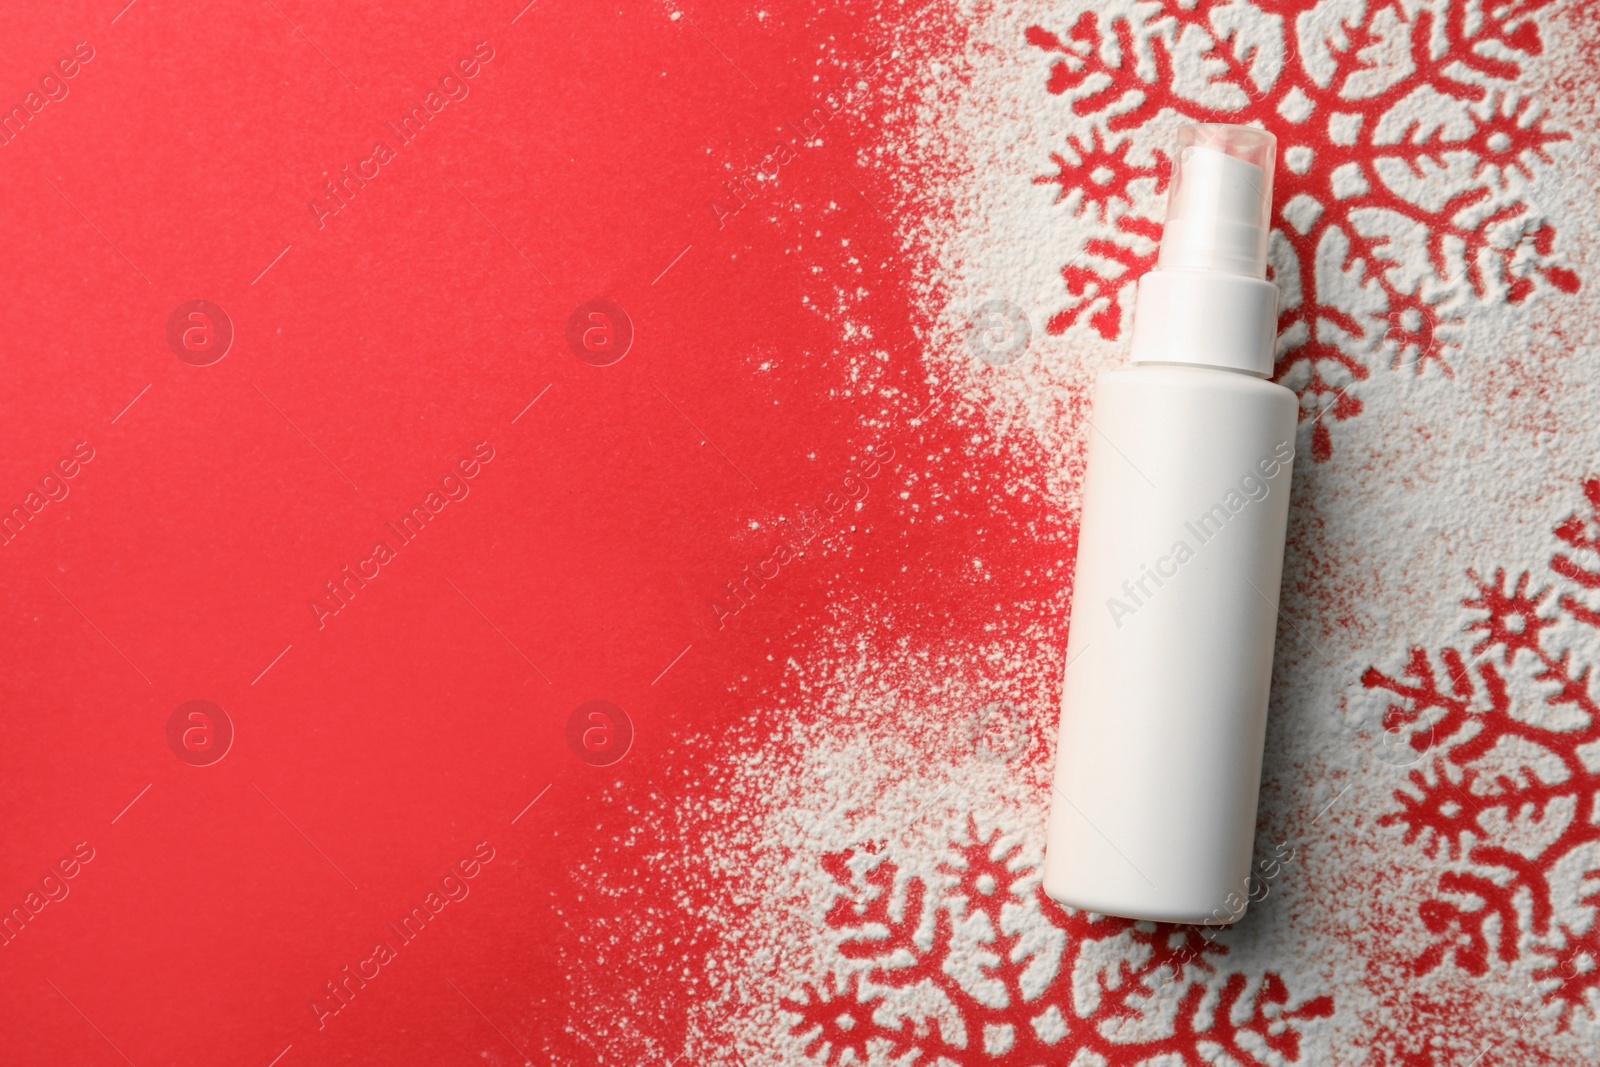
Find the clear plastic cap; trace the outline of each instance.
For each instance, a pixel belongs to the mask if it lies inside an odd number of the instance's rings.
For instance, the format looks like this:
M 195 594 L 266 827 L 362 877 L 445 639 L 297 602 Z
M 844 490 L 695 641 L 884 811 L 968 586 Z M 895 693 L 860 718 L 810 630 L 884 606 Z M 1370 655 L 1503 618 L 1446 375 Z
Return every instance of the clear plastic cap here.
M 1188 124 L 1179 129 L 1178 148 L 1158 262 L 1158 269 L 1210 271 L 1265 278 L 1276 140 L 1272 134 L 1254 127 L 1222 124 Z

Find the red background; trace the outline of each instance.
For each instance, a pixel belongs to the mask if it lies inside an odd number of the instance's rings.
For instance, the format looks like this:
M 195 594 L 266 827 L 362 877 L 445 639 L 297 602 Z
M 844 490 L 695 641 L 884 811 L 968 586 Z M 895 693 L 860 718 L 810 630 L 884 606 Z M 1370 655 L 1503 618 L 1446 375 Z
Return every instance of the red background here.
M 671 1061 L 698 986 L 696 955 L 715 934 L 666 900 L 648 856 L 663 844 L 629 834 L 630 811 L 677 804 L 718 749 L 755 743 L 792 657 L 804 661 L 818 619 L 870 603 L 881 621 L 938 635 L 998 625 L 1068 547 L 1020 536 L 1037 509 L 945 468 L 954 423 L 911 418 L 939 403 L 917 351 L 910 266 L 894 234 L 893 162 L 867 151 L 904 104 L 877 82 L 804 142 L 794 124 L 872 65 L 916 12 L 775 2 L 762 12 L 550 1 L 399 8 L 283 0 L 194 4 L 12 5 L 0 43 L 0 100 L 9 108 L 81 40 L 95 55 L 0 153 L 0 233 L 5 234 L 0 499 L 17 505 L 79 440 L 96 455 L 0 554 L 1 901 L 11 909 L 81 840 L 96 856 L 0 953 L 0 1061 L 139 1064 L 388 1062 Z M 897 452 L 866 498 L 721 630 L 710 603 L 775 546 L 779 522 L 818 508 L 882 441 Z M 320 1030 L 309 1003 L 481 840 L 496 850 L 470 890 Z M 483 440 L 496 452 L 471 487 L 322 629 L 308 602 Z M 482 40 L 495 51 L 469 88 L 321 227 L 309 204 L 328 173 L 371 156 L 372 143 Z M 633 749 L 612 768 L 589 767 L 567 748 L 567 715 L 588 699 L 616 701 L 635 724 Z M 620 303 L 637 332 L 627 357 L 607 368 L 580 362 L 564 339 L 572 309 L 597 297 Z M 237 734 L 225 759 L 205 768 L 179 762 L 165 740 L 173 709 L 198 698 L 224 707 Z M 167 316 L 192 298 L 222 306 L 235 334 L 225 359 L 202 368 L 180 361 L 166 343 Z M 753 171 L 782 143 L 794 152 L 773 195 L 718 221 L 725 181 Z M 816 308 L 861 286 L 851 313 L 889 358 L 873 361 Z M 632 898 L 585 895 L 585 870 L 638 871 Z M 987 580 L 943 566 L 984 537 Z M 939 527 L 911 521 L 917 499 L 945 499 Z M 597 927 L 623 936 L 610 959 L 590 948 Z

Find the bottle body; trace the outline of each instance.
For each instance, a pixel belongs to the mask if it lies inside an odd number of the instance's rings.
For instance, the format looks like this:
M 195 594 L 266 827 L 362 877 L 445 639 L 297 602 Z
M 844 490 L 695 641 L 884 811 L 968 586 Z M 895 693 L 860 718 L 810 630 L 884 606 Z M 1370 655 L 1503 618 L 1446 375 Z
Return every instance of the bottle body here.
M 1293 392 L 1251 374 L 1213 367 L 1146 362 L 1102 374 L 1094 395 L 1054 789 L 1047 840 L 1044 888 L 1051 897 L 1072 907 L 1141 919 L 1212 924 L 1234 922 L 1243 914 L 1252 853 L 1298 409 Z

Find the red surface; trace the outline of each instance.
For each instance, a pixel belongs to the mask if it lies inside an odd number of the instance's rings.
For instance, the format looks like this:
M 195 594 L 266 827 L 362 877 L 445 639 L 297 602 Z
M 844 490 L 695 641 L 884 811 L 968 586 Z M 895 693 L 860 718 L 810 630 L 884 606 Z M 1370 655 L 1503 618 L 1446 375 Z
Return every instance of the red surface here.
M 705 769 L 767 742 L 779 718 L 824 714 L 795 696 L 791 671 L 826 665 L 841 631 L 864 634 L 866 662 L 890 662 L 901 637 L 935 654 L 923 685 L 936 709 L 946 648 L 1027 647 L 1047 662 L 1063 650 L 1073 531 L 1038 490 L 1043 459 L 1015 440 L 998 450 L 960 387 L 1003 368 L 929 359 L 914 277 L 948 281 L 900 237 L 930 222 L 915 190 L 906 71 L 961 51 L 955 16 L 891 3 L 668 6 L 538 0 L 400 9 L 299 0 L 110 3 L 8 9 L 0 45 L 0 221 L 5 253 L 0 452 L 0 798 L 0 1064 L 673 1063 L 697 1007 L 729 995 L 705 964 L 739 956 L 738 930 L 710 927 L 697 912 L 748 919 L 751 890 L 697 839 L 726 784 Z M 1125 985 L 1074 1020 L 1073 1041 L 1123 1064 L 1214 1049 L 1309 1063 L 1319 1028 L 1368 996 L 1382 1011 L 1345 1022 L 1411 1064 L 1442 1062 L 1434 1039 L 1506 1030 L 1473 983 L 1521 964 L 1563 981 L 1528 994 L 1549 1005 L 1592 1005 L 1596 930 L 1550 904 L 1549 872 L 1592 844 L 1593 774 L 1578 765 L 1597 707 L 1583 694 L 1584 736 L 1517 725 L 1502 698 L 1508 660 L 1536 661 L 1569 693 L 1585 679 L 1541 619 L 1594 628 L 1597 528 L 1576 489 L 1553 555 L 1470 576 L 1470 665 L 1425 627 L 1374 649 L 1364 688 L 1392 694 L 1395 734 L 1465 781 L 1490 740 L 1520 737 L 1560 756 L 1571 781 L 1519 786 L 1467 813 L 1450 787 L 1403 774 L 1384 815 L 1400 870 L 1450 853 L 1448 831 L 1479 874 L 1425 867 L 1426 899 L 1375 936 L 1432 947 L 1326 995 L 1188 931 L 1050 911 L 1066 969 L 1042 990 L 1022 989 L 1019 956 L 994 965 L 1008 1005 L 980 1004 L 945 968 L 951 907 L 908 860 L 875 841 L 808 858 L 839 890 L 808 922 L 835 935 L 841 959 L 870 965 L 880 983 L 930 980 L 970 1028 L 1014 1026 L 1017 1063 L 1036 1063 L 1030 1020 L 1046 1004 L 1072 1013 L 1076 963 L 1094 956 Z M 1308 461 L 1338 464 L 1345 433 L 1382 434 L 1357 394 L 1402 387 L 1410 369 L 1444 372 L 1451 311 L 1390 282 L 1384 244 L 1365 240 L 1346 262 L 1380 280 L 1382 314 L 1319 335 L 1341 312 L 1311 267 L 1312 249 L 1365 208 L 1398 213 L 1440 240 L 1482 251 L 1474 297 L 1578 319 L 1592 282 L 1569 267 L 1576 228 L 1531 224 L 1509 245 L 1461 199 L 1431 212 L 1383 192 L 1337 196 L 1334 168 L 1401 157 L 1425 167 L 1439 143 L 1334 143 L 1322 119 L 1369 61 L 1375 21 L 1393 15 L 1433 46 L 1369 110 L 1423 88 L 1476 105 L 1544 52 L 1544 3 L 1473 15 L 1373 4 L 1334 55 L 1335 83 L 1291 63 L 1270 91 L 1227 113 L 1166 92 L 1161 44 L 1142 68 L 1106 41 L 1149 30 L 1114 12 L 1019 30 L 1015 51 L 1094 134 L 1022 166 L 1122 232 L 1061 255 L 1060 298 L 1033 322 L 1113 339 L 1157 223 L 1135 211 L 1129 183 L 1159 175 L 1117 138 L 1166 105 L 1194 120 L 1276 120 L 1292 88 L 1316 104 L 1308 173 L 1277 172 L 1278 223 L 1304 270 L 1279 374 L 1303 395 Z M 790 1049 L 835 1064 L 854 1041 L 1002 1063 L 942 1030 L 871 1019 L 872 993 L 822 972 L 792 975 Z M 1026 884 L 1027 864 L 977 826 L 943 858 L 961 901 L 997 925 L 995 887 Z M 1570 132 L 1522 111 L 1490 112 L 1453 146 L 1510 169 L 1547 156 Z M 1497 810 L 1582 804 L 1579 827 L 1515 870 L 1493 841 Z M 1106 1036 L 1163 966 L 1185 962 L 1181 1033 L 1123 1042 Z M 972 655 L 956 690 L 1014 702 L 1039 738 L 1053 730 L 1056 694 Z M 622 307 L 633 328 L 627 351 L 582 351 L 596 300 Z M 1237 40 L 1216 39 L 1216 82 L 1249 89 Z M 1283 203 L 1298 191 L 1327 205 L 1308 233 L 1284 224 Z M 934 942 L 916 941 L 889 890 L 922 905 Z M 1149 12 L 1200 33 L 1216 3 Z M 1417 980 L 1459 972 L 1462 995 L 1444 999 Z M 430 104 L 438 112 L 409 140 L 390 128 Z M 428 521 L 413 538 L 394 531 L 419 506 Z M 420 907 L 427 921 L 413 941 L 397 929 Z M 700 1019 L 696 1056 L 720 1043 Z M 704 859 L 692 890 L 674 879 Z
M 600 922 L 628 931 L 639 901 L 582 899 L 579 862 L 642 862 L 626 834 L 627 804 L 672 804 L 675 737 L 749 727 L 746 693 L 774 683 L 784 655 L 849 576 L 937 627 L 974 626 L 1002 597 L 971 608 L 965 583 L 901 572 L 904 561 L 960 551 L 960 515 L 936 537 L 896 519 L 907 505 L 865 478 L 882 426 L 928 403 L 889 223 L 864 197 L 887 196 L 886 178 L 855 162 L 856 143 L 893 99 L 869 95 L 809 144 L 792 127 L 884 50 L 883 27 L 854 9 L 771 3 L 764 18 L 707 9 L 677 21 L 653 4 L 502 4 L 406 10 L 299 2 L 12 8 L 0 52 L 4 99 L 20 101 L 81 40 L 93 55 L 0 151 L 0 231 L 7 237 L 0 493 L 20 506 L 79 441 L 94 454 L 2 551 L 3 835 L 0 894 L 19 907 L 79 841 L 93 853 L 0 951 L 0 1062 L 263 1065 L 300 1063 L 594 1061 L 622 1029 L 644 1028 L 672 1048 L 695 979 L 630 964 L 670 957 L 695 923 L 633 935 L 621 959 L 595 960 L 576 938 Z M 847 254 L 866 262 L 873 294 L 858 311 L 893 358 L 881 379 L 904 390 L 897 406 L 849 388 L 854 354 L 806 303 L 815 264 L 840 274 Z M 796 521 L 867 487 L 870 504 L 835 552 L 808 551 L 720 630 L 712 601 L 773 551 L 778 516 Z M 373 947 L 482 841 L 495 858 L 335 1015 L 311 1006 Z M 374 143 L 475 47 L 494 58 L 333 214 L 323 176 L 374 158 Z M 637 731 L 623 762 L 597 769 L 568 750 L 567 715 L 591 698 L 621 704 Z M 620 363 L 588 366 L 565 343 L 568 314 L 598 297 L 624 306 L 637 335 Z M 192 767 L 168 749 L 168 718 L 192 699 L 221 706 L 236 732 L 221 762 Z M 234 332 L 224 359 L 194 367 L 167 346 L 168 315 L 195 298 L 221 306 Z M 385 528 L 485 446 L 494 455 L 411 544 Z M 334 615 L 310 604 L 386 537 L 396 554 Z M 789 211 L 754 202 L 731 216 L 725 180 L 778 164 Z M 579 999 L 604 974 L 637 1017 Z M 1016 519 L 983 506 L 991 532 Z

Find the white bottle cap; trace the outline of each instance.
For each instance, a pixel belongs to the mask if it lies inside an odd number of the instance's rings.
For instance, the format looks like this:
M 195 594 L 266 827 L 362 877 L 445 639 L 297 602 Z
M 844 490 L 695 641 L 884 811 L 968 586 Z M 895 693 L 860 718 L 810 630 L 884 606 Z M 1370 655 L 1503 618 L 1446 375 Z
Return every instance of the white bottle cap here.
M 1133 363 L 1181 363 L 1241 371 L 1264 378 L 1273 374 L 1278 288 L 1266 279 L 1275 137 L 1264 130 L 1236 125 L 1200 124 L 1181 127 L 1164 231 L 1156 267 L 1140 280 L 1133 322 L 1132 357 Z
M 1158 269 L 1217 271 L 1264 279 L 1269 228 L 1275 139 L 1271 133 L 1250 127 L 1216 124 L 1191 124 L 1180 128 L 1177 159 L 1169 193 L 1167 216 L 1159 253 Z

